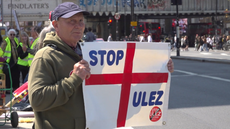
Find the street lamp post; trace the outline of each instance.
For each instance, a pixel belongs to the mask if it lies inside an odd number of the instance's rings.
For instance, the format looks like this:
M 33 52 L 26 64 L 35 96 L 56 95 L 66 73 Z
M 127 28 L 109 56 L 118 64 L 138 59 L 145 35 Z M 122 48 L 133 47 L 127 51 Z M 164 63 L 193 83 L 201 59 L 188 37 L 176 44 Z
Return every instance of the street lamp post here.
M 119 41 L 118 34 L 118 19 L 116 19 L 116 40 Z M 118 0 L 116 0 L 116 13 L 118 13 Z
M 125 0 L 124 9 L 124 36 L 126 36 L 126 6 L 127 0 Z
M 180 56 L 180 49 L 179 40 L 180 34 L 179 21 L 178 8 L 178 0 L 176 0 L 176 11 L 177 23 L 176 27 L 177 25 L 176 30 L 177 35 L 176 33 L 177 37 L 176 43 L 177 51 L 177 56 Z
M 131 20 L 134 21 L 134 0 L 131 0 Z M 131 28 L 132 36 L 133 41 L 135 38 L 135 30 L 133 29 L 133 25 Z
M 216 39 L 217 35 L 217 11 L 218 5 L 217 4 L 218 4 L 217 0 L 216 0 L 216 5 L 215 18 L 215 38 L 213 39 Z
M 12 17 L 12 0 L 11 1 L 11 28 L 13 28 Z

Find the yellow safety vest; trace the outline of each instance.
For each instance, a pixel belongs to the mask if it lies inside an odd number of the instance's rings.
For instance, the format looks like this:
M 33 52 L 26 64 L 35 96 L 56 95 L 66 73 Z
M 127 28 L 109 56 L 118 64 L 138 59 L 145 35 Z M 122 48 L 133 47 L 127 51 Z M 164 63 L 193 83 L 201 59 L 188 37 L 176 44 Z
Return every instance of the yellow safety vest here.
M 6 49 L 5 47 L 4 57 L 8 57 L 7 58 L 6 62 L 9 63 L 10 62 L 11 54 L 11 46 L 10 39 L 7 37 L 5 40 L 7 44 Z M 14 39 L 17 45 L 16 47 L 20 46 L 19 45 L 18 40 L 19 39 L 15 38 Z
M 0 46 L 0 57 L 2 57 L 4 53 L 3 52 Z
M 17 64 L 23 66 L 28 66 L 28 56 L 26 57 L 23 59 L 22 59 L 19 57 L 18 56 L 18 60 Z M 23 47 L 23 43 L 19 43 L 20 46 Z
M 29 53 L 28 56 L 28 63 L 30 67 L 32 62 L 32 61 L 34 57 L 35 56 Z M 36 46 L 38 39 L 38 37 L 32 44 L 30 48 L 31 49 L 35 48 L 33 47 Z
M 6 62 L 9 63 L 10 62 L 11 54 L 11 43 L 9 38 L 8 36 L 5 40 L 7 44 L 5 50 L 5 52 L 4 52 L 2 57 L 7 57 Z M 18 47 L 19 46 L 18 41 L 18 40 L 15 36 L 14 41 L 16 42 L 17 46 L 15 47 Z M 4 73 L 2 72 L 3 66 L 3 64 L 0 64 L 0 73 Z

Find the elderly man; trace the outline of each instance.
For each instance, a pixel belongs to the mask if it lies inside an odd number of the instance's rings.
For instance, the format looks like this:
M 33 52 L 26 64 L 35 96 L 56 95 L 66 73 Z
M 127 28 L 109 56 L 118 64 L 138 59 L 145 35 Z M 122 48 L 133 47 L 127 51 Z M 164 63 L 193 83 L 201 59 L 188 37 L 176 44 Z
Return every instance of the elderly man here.
M 83 97 L 82 88 L 81 84 L 84 79 L 90 77 L 90 69 L 88 63 L 84 60 L 80 60 L 79 55 L 75 53 L 74 49 L 76 48 L 78 41 L 82 38 L 85 26 L 84 15 L 88 15 L 88 12 L 82 10 L 75 4 L 71 2 L 66 2 L 57 6 L 54 11 L 53 16 L 54 20 L 52 23 L 56 31 L 57 32 L 49 33 L 47 34 L 43 44 L 48 45 L 56 46 L 56 48 L 52 47 L 46 47 L 37 52 L 30 67 L 29 80 L 28 78 L 29 90 L 29 97 L 32 108 L 33 106 L 35 117 L 35 129 L 51 129 L 53 128 L 58 129 L 85 129 L 85 117 Z
M 90 71 L 89 64 L 85 60 L 81 60 L 79 55 L 75 51 L 78 41 L 82 38 L 85 26 L 84 19 L 84 15 L 88 15 L 88 12 L 82 10 L 75 4 L 71 2 L 66 2 L 61 4 L 56 7 L 53 14 L 53 18 L 55 19 L 52 23 L 56 31 L 47 34 L 44 40 L 44 45 L 48 46 L 41 49 L 36 53 L 31 65 L 28 82 L 29 86 L 29 96 L 30 102 L 34 110 L 35 118 L 35 129 L 85 129 L 85 114 L 83 97 L 82 88 L 81 84 L 83 80 L 90 77 Z M 173 72 L 173 64 L 171 60 L 169 60 L 168 69 Z

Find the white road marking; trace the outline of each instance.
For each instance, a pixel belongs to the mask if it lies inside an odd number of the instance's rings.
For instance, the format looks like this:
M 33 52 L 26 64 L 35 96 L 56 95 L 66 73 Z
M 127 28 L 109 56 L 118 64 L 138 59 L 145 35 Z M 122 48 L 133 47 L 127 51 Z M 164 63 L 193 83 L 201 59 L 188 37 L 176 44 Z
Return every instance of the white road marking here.
M 225 53 L 221 53 L 221 55 L 227 56 L 227 54 Z
M 183 73 L 191 75 L 196 75 L 198 74 L 190 72 L 179 70 L 174 70 L 174 71 Z
M 174 71 L 187 74 L 191 76 L 195 76 L 193 75 L 202 77 L 206 78 L 210 78 L 211 79 L 223 81 L 230 82 L 230 79 L 226 79 L 218 77 L 205 75 L 198 74 L 190 72 L 179 70 L 174 70 Z M 179 76 L 177 75 L 173 76 L 171 77 L 174 77 Z M 185 75 L 180 75 L 183 76 L 187 76 Z
M 213 53 L 201 53 L 199 54 L 207 55 L 211 55 Z

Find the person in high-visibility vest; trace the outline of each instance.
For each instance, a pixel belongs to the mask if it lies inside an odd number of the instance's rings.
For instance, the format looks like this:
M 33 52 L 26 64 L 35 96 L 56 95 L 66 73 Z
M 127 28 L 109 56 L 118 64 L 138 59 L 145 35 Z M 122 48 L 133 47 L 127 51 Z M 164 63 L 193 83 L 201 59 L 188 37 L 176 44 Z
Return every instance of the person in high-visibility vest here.
M 25 79 L 27 74 L 28 74 L 29 69 L 28 65 L 29 67 L 28 62 L 28 52 L 26 52 L 27 48 L 30 48 L 29 37 L 26 32 L 22 32 L 20 37 L 21 41 L 19 44 L 22 48 L 22 53 L 20 57 L 18 57 L 18 62 L 17 62 L 19 70 L 22 74 L 22 78 L 24 82 L 24 78 Z
M 3 52 L 3 57 L 7 59 L 6 60 L 5 62 L 9 64 L 11 73 L 12 81 L 12 86 L 14 90 L 18 88 L 19 86 L 19 80 L 20 74 L 19 72 L 17 63 L 18 59 L 18 50 L 17 50 L 19 46 L 18 39 L 14 36 L 16 35 L 16 31 L 14 29 L 10 29 L 8 32 L 8 37 L 6 38 L 5 39 L 1 45 L 1 48 Z M 9 70 L 7 69 L 5 69 L 5 71 L 3 67 L 4 72 L 6 75 L 6 88 L 10 88 Z
M 3 54 L 4 54 L 1 48 L 0 49 L 0 74 L 3 74 L 3 69 L 2 71 L 3 67 L 3 63 L 5 60 L 6 59 L 2 58 Z
M 38 37 L 42 29 L 41 27 L 37 26 L 31 28 L 31 33 L 30 31 L 32 38 L 33 36 L 33 39 L 30 44 L 30 47 L 26 49 L 26 52 L 28 52 L 28 66 L 29 68 L 31 64 L 35 54 L 37 51 L 34 47 L 35 47 L 39 38 Z M 27 74 L 24 80 L 24 82 L 27 81 L 28 77 L 28 74 Z
M 39 33 L 41 32 L 42 28 L 38 26 L 36 26 L 32 28 L 31 31 L 31 36 L 32 36 L 34 40 L 31 45 L 30 48 L 27 49 L 28 54 L 29 52 L 28 57 L 28 63 L 30 67 L 31 64 L 33 59 L 36 52 L 37 51 L 33 48 L 36 46 L 38 39 Z

